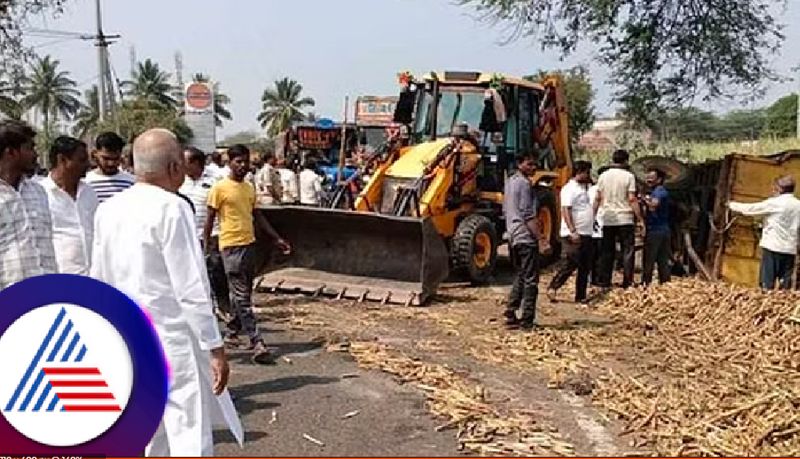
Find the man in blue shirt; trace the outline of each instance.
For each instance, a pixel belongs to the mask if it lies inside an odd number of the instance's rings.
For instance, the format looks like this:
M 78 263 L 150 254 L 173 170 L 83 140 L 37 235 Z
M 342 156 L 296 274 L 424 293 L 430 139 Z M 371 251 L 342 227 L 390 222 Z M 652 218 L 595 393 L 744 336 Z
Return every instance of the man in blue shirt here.
M 666 175 L 662 170 L 653 168 L 647 171 L 646 182 L 651 192 L 643 198 L 647 213 L 646 218 L 646 228 L 642 280 L 643 285 L 650 285 L 655 264 L 658 268 L 659 282 L 663 284 L 670 280 L 670 271 L 671 237 L 669 207 L 670 209 L 669 194 L 664 185 Z

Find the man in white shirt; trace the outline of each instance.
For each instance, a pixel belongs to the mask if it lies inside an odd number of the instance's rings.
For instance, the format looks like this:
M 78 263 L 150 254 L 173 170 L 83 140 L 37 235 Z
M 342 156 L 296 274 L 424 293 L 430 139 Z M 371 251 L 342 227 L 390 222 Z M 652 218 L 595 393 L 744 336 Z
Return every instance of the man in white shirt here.
M 748 216 L 765 217 L 760 245 L 762 249 L 760 272 L 760 286 L 764 289 L 770 290 L 775 288 L 775 281 L 780 280 L 780 289 L 790 289 L 798 245 L 798 232 L 800 228 L 800 201 L 794 195 L 796 184 L 794 178 L 790 176 L 782 176 L 775 181 L 773 187 L 773 196 L 763 201 L 749 204 L 730 201 L 729 206 L 731 210 Z
M 34 145 L 35 131 L 26 124 L 15 121 L 1 121 L 0 126 L 0 290 L 27 278 L 57 272 L 57 268 L 53 246 L 51 217 L 46 193 L 42 187 L 25 176 L 35 171 L 37 156 Z
M 299 184 L 300 204 L 310 206 L 319 206 L 320 204 L 322 193 L 322 179 L 315 171 L 315 164 L 312 160 L 308 160 L 304 168 L 299 175 Z
M 276 167 L 280 177 L 282 194 L 281 199 L 281 203 L 291 205 L 295 204 L 299 201 L 298 178 L 296 173 L 290 168 L 288 166 L 285 158 L 279 158 L 276 163 Z
M 106 132 L 101 134 L 96 138 L 94 156 L 98 167 L 86 174 L 86 182 L 95 190 L 99 202 L 102 203 L 114 195 L 130 187 L 135 181 L 133 175 L 120 169 L 122 151 L 126 142 L 114 132 Z
M 274 167 L 275 161 L 273 154 L 266 153 L 262 158 L 263 165 L 257 170 L 254 182 L 256 193 L 256 207 L 262 209 L 267 207 L 277 205 L 281 202 L 283 191 L 282 192 L 281 176 L 277 169 Z
M 221 180 L 222 179 L 227 177 L 230 172 L 229 167 L 225 164 L 222 153 L 219 151 L 213 151 L 210 156 L 210 160 L 206 168 L 207 172 Z
M 89 168 L 89 160 L 87 146 L 84 142 L 67 136 L 62 136 L 55 139 L 50 151 L 50 163 L 53 167 L 48 177 L 39 182 L 47 192 L 53 230 L 53 241 L 59 273 L 74 274 L 88 276 L 90 271 L 94 218 L 98 203 L 95 191 L 81 180 Z
M 623 279 L 622 288 L 628 288 L 633 284 L 634 264 L 635 223 L 639 225 L 643 232 L 644 225 L 636 193 L 636 178 L 628 169 L 629 153 L 624 150 L 618 150 L 613 153 L 613 163 L 610 169 L 600 176 L 598 182 L 598 195 L 594 207 L 596 215 L 599 210 L 603 215 L 603 231 L 600 280 L 601 287 L 610 288 L 614 264 L 616 257 L 616 242 L 620 243 L 623 259 Z
M 600 266 L 602 235 L 602 210 L 599 208 L 594 216 L 594 222 L 592 236 L 592 268 L 590 277 L 592 286 L 600 286 Z M 598 190 L 596 181 L 589 188 L 588 192 L 592 208 L 596 209 L 595 204 L 597 200 Z M 604 166 L 598 169 L 598 178 L 609 169 L 609 166 Z
M 161 342 L 171 370 L 167 405 L 160 426 L 144 452 L 148 456 L 213 456 L 212 419 L 221 413 L 221 403 L 225 398 L 218 398 L 226 388 L 229 372 L 222 339 L 213 313 L 204 261 L 190 206 L 175 193 L 185 180 L 185 166 L 180 147 L 174 135 L 166 130 L 154 129 L 145 132 L 135 140 L 133 151 L 137 184 L 109 199 L 110 205 L 99 206 L 96 216 L 92 276 L 113 286 L 129 296 L 149 313 Z
M 214 184 L 221 179 L 217 176 L 211 174 L 205 167 L 206 156 L 202 151 L 194 147 L 189 147 L 184 151 L 187 173 L 184 181 L 178 192 L 188 197 L 193 204 L 195 211 L 195 221 L 198 240 L 202 242 L 203 236 L 203 230 L 207 217 L 207 201 L 209 193 Z M 219 224 L 215 222 L 211 233 L 209 250 L 205 260 L 211 287 L 212 296 L 218 311 L 222 313 L 223 319 L 228 320 L 227 316 L 232 313 L 229 295 L 228 282 L 225 272 L 221 254 L 218 247 Z
M 588 191 L 588 187 L 591 180 L 591 163 L 586 161 L 575 161 L 573 168 L 573 177 L 562 189 L 560 194 L 561 212 L 562 217 L 560 234 L 565 255 L 563 262 L 552 280 L 548 289 L 548 295 L 551 301 L 555 303 L 557 291 L 563 286 L 573 273 L 577 270 L 575 297 L 575 302 L 585 302 L 592 259 L 592 235 L 594 223 L 594 215 Z

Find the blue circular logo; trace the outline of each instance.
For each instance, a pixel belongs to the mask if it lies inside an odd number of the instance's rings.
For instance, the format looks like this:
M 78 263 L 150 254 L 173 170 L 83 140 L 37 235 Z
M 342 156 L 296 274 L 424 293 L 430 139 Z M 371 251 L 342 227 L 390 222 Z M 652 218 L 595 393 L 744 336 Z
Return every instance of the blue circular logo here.
M 0 291 L 0 367 L 5 370 L 0 383 L 0 436 L 3 440 L 3 453 L 14 455 L 72 454 L 77 455 L 140 456 L 159 426 L 166 404 L 168 389 L 168 367 L 161 344 L 150 319 L 134 301 L 113 287 L 88 277 L 62 274 L 54 274 L 27 279 Z

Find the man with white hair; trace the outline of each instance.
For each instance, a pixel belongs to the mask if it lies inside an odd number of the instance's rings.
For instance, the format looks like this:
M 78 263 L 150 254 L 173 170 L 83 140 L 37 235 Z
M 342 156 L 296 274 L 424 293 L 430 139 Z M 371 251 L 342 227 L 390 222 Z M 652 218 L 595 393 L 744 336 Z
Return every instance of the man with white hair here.
M 748 216 L 765 217 L 760 245 L 762 249 L 760 271 L 760 285 L 762 289 L 770 290 L 775 288 L 775 281 L 779 280 L 781 289 L 791 289 L 791 281 L 794 268 L 798 242 L 798 232 L 800 228 L 800 201 L 794 195 L 796 183 L 792 176 L 781 176 L 773 184 L 773 196 L 763 201 L 749 204 L 730 201 L 729 206 L 731 210 Z
M 212 418 L 221 413 L 216 395 L 222 394 L 227 384 L 229 372 L 222 338 L 212 309 L 209 282 L 193 216 L 188 204 L 176 194 L 185 177 L 185 167 L 181 149 L 175 136 L 167 130 L 153 128 L 139 136 L 133 146 L 136 182 L 133 186 L 111 197 L 96 213 L 92 276 L 115 287 L 129 296 L 148 312 L 159 336 L 171 369 L 168 399 L 162 422 L 145 452 L 147 456 L 213 456 Z

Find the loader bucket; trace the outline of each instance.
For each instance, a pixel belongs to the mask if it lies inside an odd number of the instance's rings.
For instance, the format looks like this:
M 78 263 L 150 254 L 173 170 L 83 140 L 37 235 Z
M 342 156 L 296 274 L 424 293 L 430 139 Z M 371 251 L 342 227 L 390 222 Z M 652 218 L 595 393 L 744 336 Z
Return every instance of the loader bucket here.
M 290 206 L 259 210 L 282 237 L 292 244 L 292 255 L 284 256 L 273 250 L 266 254 L 271 242 L 262 238 L 259 242 L 262 255 L 259 272 L 264 274 L 257 285 L 260 291 L 281 291 L 396 304 L 421 305 L 434 294 L 438 286 L 448 275 L 448 252 L 443 241 L 429 220 L 410 217 L 398 217 L 342 210 Z

